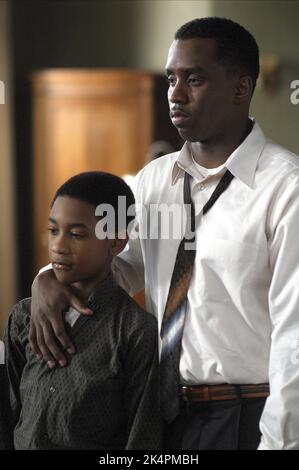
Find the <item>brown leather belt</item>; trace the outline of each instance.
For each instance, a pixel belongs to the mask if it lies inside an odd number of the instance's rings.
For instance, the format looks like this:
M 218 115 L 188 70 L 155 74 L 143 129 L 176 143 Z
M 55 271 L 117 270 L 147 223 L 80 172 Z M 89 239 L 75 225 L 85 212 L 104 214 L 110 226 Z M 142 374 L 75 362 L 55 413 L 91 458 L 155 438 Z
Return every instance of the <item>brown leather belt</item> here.
M 179 391 L 181 400 L 188 402 L 207 402 L 212 401 L 233 400 L 243 398 L 264 398 L 269 396 L 269 384 L 265 383 L 266 384 L 242 385 L 232 385 L 228 384 L 214 385 L 204 385 L 184 386 L 180 386 Z

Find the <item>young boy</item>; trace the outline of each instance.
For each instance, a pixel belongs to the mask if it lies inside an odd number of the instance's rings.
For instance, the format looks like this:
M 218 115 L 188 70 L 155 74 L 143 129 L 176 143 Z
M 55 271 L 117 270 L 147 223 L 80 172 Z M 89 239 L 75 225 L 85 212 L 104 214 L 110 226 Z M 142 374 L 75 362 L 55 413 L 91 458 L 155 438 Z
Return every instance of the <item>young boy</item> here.
M 159 414 L 158 391 L 157 326 L 155 318 L 140 308 L 114 281 L 111 272 L 111 261 L 126 246 L 126 237 L 98 239 L 94 229 L 101 218 L 95 216 L 95 209 L 100 203 L 108 204 L 114 208 L 116 223 L 118 219 L 118 196 L 125 196 L 127 209 L 135 201 L 130 189 L 122 179 L 106 173 L 90 172 L 74 176 L 59 188 L 53 200 L 49 220 L 49 255 L 56 277 L 61 283 L 71 286 L 80 298 L 86 301 L 94 312 L 93 316 L 80 316 L 73 308 L 64 313 L 68 331 L 77 348 L 77 354 L 68 357 L 68 366 L 50 368 L 33 354 L 28 342 L 30 314 L 30 298 L 21 301 L 15 306 L 9 319 L 5 335 L 6 367 L 9 384 L 6 402 L 10 446 L 17 449 L 159 449 L 161 432 Z M 125 229 L 130 220 L 127 216 Z M 116 225 L 118 232 L 122 229 Z

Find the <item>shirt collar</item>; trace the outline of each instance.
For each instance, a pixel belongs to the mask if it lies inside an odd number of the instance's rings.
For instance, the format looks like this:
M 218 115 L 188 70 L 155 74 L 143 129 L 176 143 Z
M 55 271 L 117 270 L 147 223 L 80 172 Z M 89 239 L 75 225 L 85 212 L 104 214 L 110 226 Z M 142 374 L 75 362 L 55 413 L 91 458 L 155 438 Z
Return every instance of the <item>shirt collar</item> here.
M 88 305 L 94 312 L 96 311 L 105 309 L 107 303 L 111 303 L 116 297 L 116 290 L 118 289 L 118 285 L 115 281 L 112 273 L 109 274 L 93 291 L 89 296 Z
M 229 157 L 225 163 L 225 167 L 237 178 L 250 187 L 253 187 L 255 173 L 258 160 L 266 143 L 266 139 L 258 123 L 253 119 L 254 124 L 252 130 L 241 144 L 234 151 Z M 172 174 L 172 184 L 175 184 L 182 172 L 185 171 L 198 180 L 198 172 L 192 160 L 189 143 L 185 142 L 174 164 Z

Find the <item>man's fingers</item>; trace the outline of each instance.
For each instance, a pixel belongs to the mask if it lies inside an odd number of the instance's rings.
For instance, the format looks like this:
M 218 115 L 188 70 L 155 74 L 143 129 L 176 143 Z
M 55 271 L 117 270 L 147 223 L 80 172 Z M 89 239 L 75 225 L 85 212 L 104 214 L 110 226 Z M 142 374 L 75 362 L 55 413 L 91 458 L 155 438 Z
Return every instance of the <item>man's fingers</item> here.
M 31 321 L 30 325 L 29 336 L 30 347 L 31 346 L 33 352 L 40 361 L 42 358 L 42 353 L 39 348 L 37 341 L 36 330 L 34 325 Z
M 37 275 L 34 281 L 32 287 L 31 318 L 31 324 L 33 327 L 31 331 L 31 343 L 35 354 L 42 355 L 44 360 L 48 361 L 50 366 L 54 366 L 56 360 L 61 366 L 66 365 L 66 359 L 62 350 L 60 350 L 61 346 L 70 353 L 74 353 L 75 349 L 65 332 L 62 316 L 62 312 L 70 305 L 69 296 L 73 295 L 69 287 L 64 286 L 58 282 L 52 270 Z M 79 308 L 80 313 L 82 308 Z
M 75 348 L 74 346 L 67 335 L 65 331 L 65 327 L 63 322 L 61 318 L 56 318 L 58 319 L 53 319 L 52 323 L 52 327 L 56 337 L 63 347 L 70 354 L 74 354 L 75 352 Z
M 72 294 L 70 294 L 69 297 L 69 302 L 71 306 L 81 314 L 84 315 L 91 315 L 93 314 L 93 310 L 87 307 L 78 299 L 78 297 Z
M 44 321 L 42 330 L 43 332 L 43 338 L 45 347 L 47 351 L 47 357 L 44 356 L 44 358 L 48 363 L 51 368 L 52 362 L 57 363 L 61 366 L 65 366 L 67 363 L 66 359 L 60 349 L 57 341 L 55 337 L 54 332 L 50 323 Z M 49 355 L 49 360 L 48 358 Z
M 37 326 L 36 327 L 36 340 L 40 351 L 43 357 L 43 360 L 47 362 L 49 366 L 53 367 L 55 366 L 55 362 L 52 355 L 51 354 L 44 341 L 43 328 L 39 325 Z

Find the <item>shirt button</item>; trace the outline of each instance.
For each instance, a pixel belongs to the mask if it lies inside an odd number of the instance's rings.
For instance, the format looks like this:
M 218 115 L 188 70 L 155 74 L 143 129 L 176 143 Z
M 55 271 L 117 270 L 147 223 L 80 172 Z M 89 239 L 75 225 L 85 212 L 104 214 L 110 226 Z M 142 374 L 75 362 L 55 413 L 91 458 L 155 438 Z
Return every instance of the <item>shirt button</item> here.
M 56 391 L 55 387 L 51 386 L 49 390 L 52 394 Z

